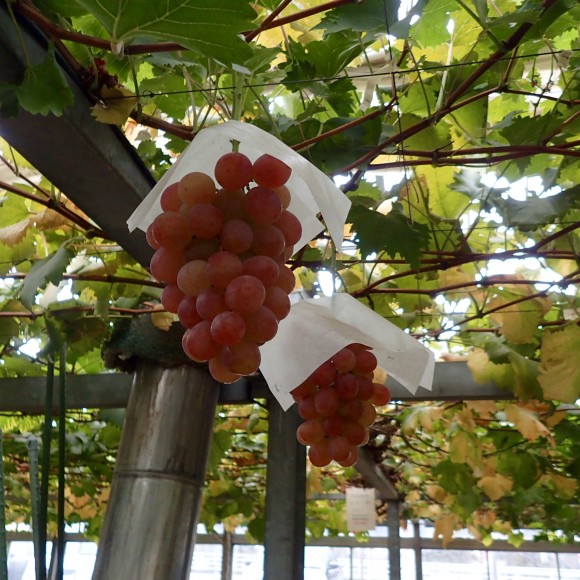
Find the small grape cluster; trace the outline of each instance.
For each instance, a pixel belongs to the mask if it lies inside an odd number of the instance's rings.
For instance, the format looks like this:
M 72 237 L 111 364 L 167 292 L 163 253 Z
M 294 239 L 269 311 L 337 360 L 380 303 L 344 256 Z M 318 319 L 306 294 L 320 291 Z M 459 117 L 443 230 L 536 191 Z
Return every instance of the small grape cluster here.
M 355 343 L 343 348 L 319 367 L 300 385 L 290 392 L 298 405 L 298 412 L 305 421 L 298 427 L 297 436 L 300 443 L 309 447 L 308 454 L 311 463 L 317 467 L 324 467 L 334 460 L 344 467 L 352 466 L 358 459 L 358 448 L 368 442 L 369 430 L 377 415 L 375 406 L 385 406 L 390 400 L 390 393 L 386 386 L 373 381 L 377 360 L 369 348 L 361 344 Z
M 181 323 L 187 328 L 182 341 L 184 352 L 195 362 L 209 362 L 210 373 L 219 382 L 230 383 L 257 370 L 261 361 L 259 346 L 276 336 L 279 321 L 286 317 L 290 310 L 289 294 L 295 287 L 295 275 L 285 264 L 302 234 L 301 222 L 287 208 L 290 202 L 290 193 L 285 185 L 291 174 L 291 168 L 275 157 L 265 153 L 253 163 L 238 151 L 227 153 L 218 159 L 214 171 L 219 190 L 211 176 L 201 172 L 191 172 L 164 190 L 160 198 L 162 211 L 148 227 L 147 236 L 148 244 L 156 250 L 150 262 L 151 274 L 166 285 L 161 296 L 162 305 L 169 311 L 177 314 Z

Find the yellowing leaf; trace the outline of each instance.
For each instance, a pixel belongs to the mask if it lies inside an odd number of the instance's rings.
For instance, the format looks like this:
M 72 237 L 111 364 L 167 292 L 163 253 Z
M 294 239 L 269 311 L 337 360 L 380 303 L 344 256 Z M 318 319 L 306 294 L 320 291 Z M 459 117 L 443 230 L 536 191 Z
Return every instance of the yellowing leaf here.
M 411 490 L 405 497 L 405 499 L 406 503 L 413 504 L 421 500 L 421 494 L 416 490 Z
M 453 514 L 445 514 L 435 520 L 434 525 L 434 539 L 441 537 L 443 547 L 446 547 L 449 542 L 451 541 L 455 527 L 457 523 L 457 516 Z
M 572 403 L 580 397 L 580 365 L 578 361 L 580 350 L 580 327 L 574 324 L 557 331 L 546 333 L 543 337 L 541 348 L 541 358 L 539 382 L 546 399 Z
M 508 388 L 513 377 L 513 372 L 510 364 L 496 364 L 491 362 L 486 352 L 483 349 L 477 348 L 468 353 L 467 360 L 468 367 L 471 371 L 474 378 L 478 383 L 485 383 L 489 381 L 494 382 L 500 386 Z
M 125 123 L 133 109 L 138 102 L 131 91 L 119 85 L 111 88 L 104 86 L 101 90 L 101 100 L 91 109 L 91 113 L 94 118 L 99 121 L 106 124 L 121 125 Z
M 500 474 L 496 474 L 493 476 L 485 476 L 479 480 L 477 484 L 492 501 L 498 500 L 511 490 L 513 486 L 513 481 L 510 479 Z
M 466 407 L 470 409 L 476 413 L 482 419 L 492 419 L 496 411 L 496 403 L 493 401 L 467 401 L 465 403 Z
M 441 503 L 445 501 L 447 494 L 444 489 L 440 486 L 436 484 L 430 484 L 426 486 L 425 490 L 428 496 L 435 501 Z
M 402 422 L 401 427 L 403 432 L 406 433 L 413 431 L 420 427 L 427 432 L 433 431 L 433 422 L 439 420 L 442 415 L 443 409 L 435 406 L 424 406 L 422 407 L 416 407 L 412 409 Z
M 30 226 L 30 220 L 28 217 L 16 223 L 0 228 L 0 242 L 8 246 L 14 246 L 23 240 Z
M 578 484 L 577 480 L 556 474 L 552 473 L 545 475 L 542 479 L 551 483 L 557 496 L 566 499 L 572 499 L 575 495 Z
M 154 312 L 151 316 L 151 320 L 154 326 L 162 330 L 167 331 L 171 328 L 172 325 L 175 320 L 175 315 L 169 312 Z
M 452 462 L 457 463 L 464 463 L 468 456 L 472 454 L 472 451 L 471 447 L 473 442 L 470 436 L 465 431 L 459 431 L 450 439 L 449 446 L 449 455 Z
M 507 404 L 504 410 L 508 421 L 512 422 L 521 434 L 527 439 L 532 441 L 541 436 L 552 440 L 552 435 L 546 426 L 531 412 L 514 404 Z
M 511 305 L 504 310 L 500 310 L 490 314 L 491 319 L 498 324 L 500 334 L 504 335 L 510 342 L 517 344 L 524 344 L 532 342 L 544 313 L 545 303 L 538 299 L 535 299 Z M 504 304 L 510 303 L 518 297 L 515 293 L 513 297 L 498 296 L 489 302 L 488 306 L 490 309 L 495 308 Z

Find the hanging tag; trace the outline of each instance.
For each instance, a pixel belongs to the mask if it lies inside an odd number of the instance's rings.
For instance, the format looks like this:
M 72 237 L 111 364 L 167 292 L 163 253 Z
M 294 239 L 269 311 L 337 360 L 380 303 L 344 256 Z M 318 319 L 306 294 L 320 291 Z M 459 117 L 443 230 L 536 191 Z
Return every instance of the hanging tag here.
M 361 532 L 375 529 L 376 525 L 375 492 L 374 488 L 362 488 L 350 487 L 346 489 L 346 506 L 347 528 L 350 532 Z

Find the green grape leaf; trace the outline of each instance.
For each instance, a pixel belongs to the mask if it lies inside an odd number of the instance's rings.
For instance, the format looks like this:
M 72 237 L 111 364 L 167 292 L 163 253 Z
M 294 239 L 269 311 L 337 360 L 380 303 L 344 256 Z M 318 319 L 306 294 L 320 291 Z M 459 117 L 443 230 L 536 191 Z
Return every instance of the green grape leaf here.
M 450 460 L 443 460 L 433 467 L 432 473 L 437 477 L 439 483 L 443 489 L 449 493 L 456 494 L 464 492 L 475 487 L 475 479 L 470 467 L 465 463 L 455 463 Z
M 537 459 L 531 454 L 524 452 L 504 452 L 499 455 L 497 465 L 497 469 L 498 473 L 511 478 L 514 482 L 515 486 L 526 489 L 532 486 L 538 478 L 540 471 Z
M 351 223 L 356 234 L 356 240 L 362 256 L 365 257 L 375 252 L 386 251 L 392 258 L 398 253 L 402 258 L 407 260 L 412 268 L 418 268 L 422 251 L 427 247 L 430 237 L 428 226 L 417 222 L 413 223 L 395 206 L 389 214 L 385 215 L 358 205 L 353 205 L 346 222 Z
M 156 2 L 128 2 L 121 0 L 76 0 L 80 5 L 93 14 L 110 35 L 112 46 L 122 53 L 122 46 L 129 44 L 137 38 L 146 38 L 180 43 L 185 47 L 223 63 L 240 65 L 253 54 L 248 44 L 240 37 L 240 33 L 255 28 L 253 21 L 257 15 L 247 0 L 234 3 L 229 0 L 168 0 L 162 3 Z
M 447 29 L 450 13 L 457 9 L 458 5 L 455 0 L 430 0 L 424 10 L 422 16 L 411 28 L 411 37 L 423 47 L 430 47 L 437 46 L 445 42 L 450 40 L 451 36 Z
M 74 100 L 72 92 L 55 57 L 54 45 L 50 44 L 45 58 L 40 64 L 26 68 L 22 83 L 15 88 L 16 93 L 20 107 L 33 114 L 47 115 L 51 113 L 57 116 L 61 116 L 66 108 L 72 104 Z
M 45 286 L 49 281 L 56 285 L 60 282 L 67 267 L 74 256 L 73 252 L 65 246 L 61 246 L 58 250 L 47 257 L 34 263 L 23 282 L 20 295 L 20 299 L 27 308 L 32 309 L 37 291 Z

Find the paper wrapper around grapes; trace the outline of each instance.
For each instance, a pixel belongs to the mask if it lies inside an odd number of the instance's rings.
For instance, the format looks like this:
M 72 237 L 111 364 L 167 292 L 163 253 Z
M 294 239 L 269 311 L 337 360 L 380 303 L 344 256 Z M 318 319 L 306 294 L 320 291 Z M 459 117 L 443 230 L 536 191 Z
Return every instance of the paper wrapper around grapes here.
M 372 348 L 380 366 L 413 394 L 419 386 L 431 390 L 434 370 L 434 354 L 416 340 L 348 294 L 336 294 L 332 296 L 306 300 L 293 305 L 289 316 L 280 323 L 277 335 L 269 342 L 261 346 L 262 362 L 260 369 L 270 389 L 284 410 L 288 409 L 294 402 L 290 392 L 305 380 L 314 370 L 340 350 L 351 343 L 362 343 Z
M 185 175 L 194 171 L 202 172 L 214 177 L 214 166 L 221 156 L 232 151 L 232 140 L 239 141 L 239 151 L 247 156 L 252 162 L 265 153 L 272 155 L 286 163 L 293 170 L 287 185 L 293 200 L 288 209 L 300 220 L 302 227 L 302 237 L 295 247 L 296 251 L 323 230 L 325 226 L 315 217 L 320 213 L 335 244 L 340 247 L 343 240 L 344 225 L 351 203 L 330 178 L 301 156 L 272 135 L 252 125 L 233 120 L 201 130 L 195 138 L 132 214 L 127 221 L 130 232 L 137 228 L 145 230 L 161 211 L 159 198 L 164 189 L 169 185 L 180 180 Z

